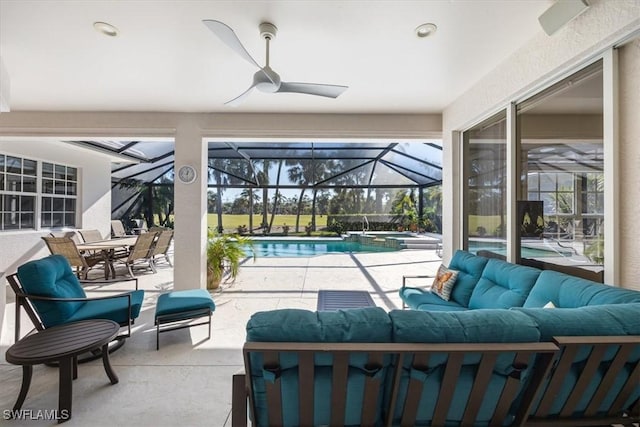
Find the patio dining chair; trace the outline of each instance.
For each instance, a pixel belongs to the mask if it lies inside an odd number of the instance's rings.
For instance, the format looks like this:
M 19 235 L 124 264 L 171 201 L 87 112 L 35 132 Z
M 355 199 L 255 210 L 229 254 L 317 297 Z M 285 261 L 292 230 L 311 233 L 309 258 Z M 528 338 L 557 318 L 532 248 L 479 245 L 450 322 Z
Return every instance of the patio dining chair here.
M 111 319 L 123 327 L 127 327 L 127 332 L 119 335 L 114 339 L 118 342 L 110 351 L 122 345 L 124 338 L 131 336 L 131 325 L 139 315 L 144 296 L 144 290 L 137 290 L 137 279 L 125 279 L 125 281 L 135 281 L 136 290 L 114 295 L 89 298 L 75 275 L 68 260 L 63 255 L 51 255 L 42 259 L 30 261 L 18 267 L 17 272 L 8 276 L 7 279 L 16 296 L 15 327 L 15 342 L 20 339 L 21 312 L 23 308 L 37 331 L 59 325 L 81 320 L 96 319 Z
M 157 233 L 151 232 L 139 234 L 137 237 L 136 242 L 129 250 L 127 254 L 119 256 L 116 254 L 113 261 L 125 264 L 128 270 L 130 277 L 134 277 L 133 270 L 135 264 L 145 264 L 156 274 L 156 270 L 153 261 L 153 251 L 152 249 Z
M 157 235 L 158 236 L 152 248 L 151 259 L 153 265 L 155 266 L 157 261 L 157 257 L 164 257 L 169 266 L 173 266 L 168 256 L 168 252 L 171 242 L 173 238 L 174 231 L 170 229 L 164 229 L 166 230 L 159 231 Z
M 65 257 L 71 266 L 76 268 L 76 274 L 81 280 L 86 280 L 90 269 L 101 263 L 104 265 L 105 273 L 105 279 L 108 278 L 108 260 L 106 256 L 103 252 L 98 252 L 86 254 L 80 253 L 73 239 L 69 237 L 48 237 L 46 236 L 41 238 L 44 240 L 52 255 L 61 255 Z
M 121 220 L 111 220 L 111 236 L 114 238 L 124 237 L 127 236 L 126 230 Z
M 99 230 L 95 229 L 85 229 L 83 230 L 79 230 L 79 232 L 85 242 L 93 242 L 103 240 L 103 237 Z

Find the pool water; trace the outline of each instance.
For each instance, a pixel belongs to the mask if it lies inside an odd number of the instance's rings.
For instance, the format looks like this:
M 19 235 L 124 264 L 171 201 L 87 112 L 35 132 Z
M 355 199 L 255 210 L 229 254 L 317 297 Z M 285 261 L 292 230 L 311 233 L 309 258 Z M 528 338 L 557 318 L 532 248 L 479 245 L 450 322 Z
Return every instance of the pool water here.
M 395 251 L 395 249 L 375 246 L 366 246 L 356 242 L 349 242 L 338 240 L 298 240 L 294 239 L 286 240 L 262 240 L 254 239 L 254 249 L 256 257 L 305 257 L 336 253 L 359 253 L 386 252 Z
M 549 249 L 526 247 L 524 245 L 521 249 L 521 257 L 528 258 L 560 257 L 571 257 L 572 253 L 566 249 L 562 250 L 561 248 L 555 249 Z M 505 243 L 499 242 L 489 242 L 469 241 L 469 252 L 476 253 L 481 250 L 487 250 L 502 255 L 506 255 L 506 247 Z

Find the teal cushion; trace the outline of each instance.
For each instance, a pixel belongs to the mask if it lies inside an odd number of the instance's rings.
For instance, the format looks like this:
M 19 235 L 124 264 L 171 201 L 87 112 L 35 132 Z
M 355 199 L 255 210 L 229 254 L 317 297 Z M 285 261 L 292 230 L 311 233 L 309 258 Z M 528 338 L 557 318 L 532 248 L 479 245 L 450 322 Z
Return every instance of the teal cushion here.
M 45 258 L 28 262 L 18 268 L 17 273 L 20 282 L 27 294 L 58 298 L 86 298 L 86 295 L 66 258 L 61 255 L 52 255 Z M 32 300 L 37 311 L 45 327 L 49 327 L 69 321 L 70 317 L 83 306 L 84 302 L 49 302 Z
M 615 304 L 583 307 L 569 309 L 557 308 L 553 309 L 533 308 L 515 308 L 509 311 L 516 311 L 527 315 L 537 324 L 543 341 L 551 341 L 553 336 L 600 336 L 623 335 L 640 335 L 640 302 L 631 304 Z
M 482 276 L 473 291 L 469 304 L 469 309 L 509 308 L 523 306 L 541 271 L 537 269 L 510 263 L 496 259 L 490 259 L 487 263 L 482 273 Z
M 124 293 L 120 297 L 101 300 L 88 301 L 68 319 L 69 322 L 96 318 L 112 320 L 122 325 L 128 323 L 128 300 Z M 130 291 L 132 308 L 131 311 L 131 319 L 135 319 L 139 316 L 144 296 L 144 290 Z
M 541 335 L 541 340 L 550 342 L 553 336 L 597 336 L 640 335 L 640 302 L 631 304 L 616 304 L 570 308 L 545 309 L 541 308 L 515 308 L 509 311 L 517 311 L 528 316 L 538 324 Z M 592 346 L 582 346 L 576 355 L 569 371 L 563 380 L 562 386 L 556 393 L 553 404 L 550 410 L 551 415 L 559 414 L 566 401 L 575 387 L 577 381 L 584 368 L 585 361 L 591 352 Z M 631 373 L 633 364 L 640 359 L 640 346 L 636 346 L 627 359 L 628 363 L 610 386 L 598 414 L 604 416 L 613 401 L 618 395 L 624 383 Z M 613 346 L 606 351 L 601 360 L 601 364 L 590 382 L 586 387 L 582 398 L 576 407 L 577 417 L 585 410 L 595 391 L 596 385 L 606 373 L 608 365 L 617 353 L 617 347 Z M 640 387 L 637 386 L 623 408 L 628 408 L 631 403 L 640 396 Z M 537 408 L 540 398 L 534 402 L 533 411 Z
M 449 263 L 449 268 L 459 272 L 451 294 L 450 300 L 455 302 L 465 307 L 469 307 L 469 303 L 473 290 L 477 284 L 488 261 L 488 258 L 477 256 L 466 251 L 457 250 Z
M 164 315 L 180 313 L 193 310 L 208 309 L 215 312 L 215 304 L 209 292 L 203 289 L 196 289 L 192 290 L 176 291 L 163 294 L 159 296 L 156 307 L 156 317 Z
M 389 342 L 391 338 L 391 322 L 386 312 L 381 307 L 371 307 L 367 308 L 320 312 L 297 309 L 287 309 L 259 312 L 252 315 L 247 325 L 247 341 L 272 342 Z
M 468 308 L 458 305 L 443 305 L 431 303 L 424 303 L 417 306 L 415 310 L 426 311 L 467 311 Z
M 401 298 L 407 305 L 409 307 L 413 309 L 420 309 L 424 305 L 437 305 L 443 310 L 449 309 L 454 310 L 467 309 L 453 300 L 446 301 L 437 295 L 427 290 L 410 287 L 400 288 L 399 294 Z
M 391 311 L 389 315 L 393 323 L 394 342 L 411 343 L 442 343 L 539 342 L 539 335 L 535 322 L 521 313 L 499 309 L 501 310 L 472 310 L 461 312 L 441 312 L 435 313 L 415 311 Z M 410 380 L 416 380 L 425 384 L 419 399 L 417 417 L 415 425 L 431 425 L 442 385 L 447 355 L 434 353 L 430 355 L 426 366 L 412 366 L 412 357 L 406 357 L 399 383 L 397 402 L 393 412 L 393 425 L 399 425 L 403 408 L 407 397 Z M 493 370 L 489 385 L 484 395 L 475 426 L 489 425 L 506 380 L 515 370 L 513 366 L 515 353 L 500 353 Z M 467 353 L 463 359 L 462 366 L 456 383 L 451 407 L 447 415 L 445 425 L 460 425 L 468 396 L 471 392 L 481 359 L 477 353 Z M 526 381 L 522 381 L 513 393 L 513 400 L 518 399 Z M 528 368 L 521 372 L 523 379 L 528 376 L 533 363 L 533 358 L 527 363 Z
M 574 308 L 592 305 L 640 302 L 640 292 L 627 289 L 622 289 L 553 271 L 545 270 L 540 275 L 525 302 L 524 307 L 528 308 L 543 307 L 546 303 L 551 302 L 557 307 L 566 308 Z
M 390 311 L 389 316 L 392 322 L 393 342 L 408 343 L 471 343 L 504 342 L 538 342 L 540 338 L 537 325 L 531 318 L 515 311 L 498 309 L 496 310 L 474 310 L 450 312 L 439 312 L 396 310 Z
M 296 309 L 286 309 L 254 313 L 247 324 L 247 341 L 274 342 L 389 342 L 391 335 L 391 322 L 386 312 L 378 307 L 328 312 L 314 312 Z M 276 377 L 280 378 L 283 407 L 283 426 L 299 426 L 298 407 L 299 386 L 298 377 L 298 360 L 295 354 L 290 352 L 280 352 L 277 366 L 266 367 L 260 354 L 251 354 L 250 360 L 254 395 L 253 399 L 256 410 L 255 425 L 268 426 L 268 407 L 265 391 L 266 383 L 273 381 Z M 345 417 L 343 421 L 345 425 L 360 425 L 363 402 L 363 392 L 366 379 L 373 377 L 381 380 L 378 386 L 382 387 L 393 359 L 389 356 L 384 357 L 380 366 L 371 366 L 368 362 L 367 354 L 351 354 L 349 360 Z M 318 352 L 314 357 L 314 425 L 330 425 L 332 368 L 333 362 L 331 355 L 324 352 Z M 384 393 L 381 388 L 378 395 L 378 404 L 374 405 L 376 425 L 382 423 L 381 404 Z

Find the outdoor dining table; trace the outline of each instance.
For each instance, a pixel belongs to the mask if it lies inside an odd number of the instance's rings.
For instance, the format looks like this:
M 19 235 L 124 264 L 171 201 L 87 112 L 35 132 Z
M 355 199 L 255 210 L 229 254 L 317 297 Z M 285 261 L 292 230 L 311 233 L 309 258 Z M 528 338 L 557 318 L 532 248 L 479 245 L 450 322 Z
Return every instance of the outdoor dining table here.
M 134 246 L 137 240 L 137 236 L 129 236 L 127 237 L 117 238 L 81 243 L 76 245 L 79 251 L 102 251 L 105 255 L 105 268 L 106 278 L 110 273 L 114 279 L 116 275 L 113 263 L 113 255 L 116 249 L 127 248 Z

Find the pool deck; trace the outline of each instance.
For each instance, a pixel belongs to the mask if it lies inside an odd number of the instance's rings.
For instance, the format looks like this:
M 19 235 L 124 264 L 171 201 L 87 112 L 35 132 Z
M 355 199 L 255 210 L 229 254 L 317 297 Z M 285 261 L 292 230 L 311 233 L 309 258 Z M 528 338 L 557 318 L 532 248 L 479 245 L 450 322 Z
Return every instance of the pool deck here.
M 66 426 L 110 426 L 134 424 L 138 426 L 230 426 L 232 374 L 242 369 L 241 349 L 245 339 L 245 326 L 253 312 L 284 308 L 316 309 L 318 289 L 367 290 L 377 305 L 387 310 L 402 308 L 398 293 L 403 275 L 434 274 L 442 261 L 433 250 L 404 250 L 397 252 L 345 254 L 334 254 L 304 258 L 261 258 L 245 260 L 235 283 L 224 283 L 220 290 L 212 292 L 217 307 L 212 319 L 212 337 L 208 341 L 206 325 L 161 334 L 160 351 L 155 351 L 155 330 L 153 319 L 157 296 L 173 289 L 173 269 L 166 264 L 160 264 L 157 274 L 142 272 L 138 275 L 141 289 L 145 289 L 145 299 L 140 317 L 124 347 L 112 354 L 111 363 L 120 380 L 119 384 L 110 385 L 99 360 L 79 366 L 79 378 L 73 382 L 73 416 Z M 33 379 L 23 409 L 36 411 L 57 409 L 58 389 L 58 371 L 54 368 L 38 365 L 34 369 Z M 20 387 L 22 368 L 7 363 L 2 356 L 0 363 L 0 410 L 12 409 Z M 13 342 L 14 295 L 7 285 L 7 301 L 0 339 L 0 351 L 3 355 Z M 123 285 L 89 286 L 85 288 L 90 296 L 130 290 Z M 52 426 L 55 422 L 42 420 L 14 420 L 4 424 L 14 426 Z M 23 332 L 30 330 L 29 320 L 23 316 Z

